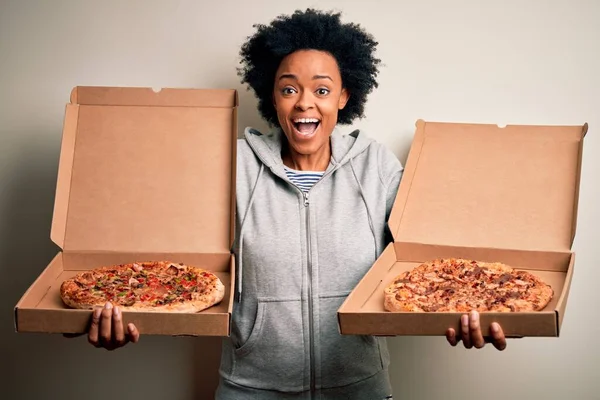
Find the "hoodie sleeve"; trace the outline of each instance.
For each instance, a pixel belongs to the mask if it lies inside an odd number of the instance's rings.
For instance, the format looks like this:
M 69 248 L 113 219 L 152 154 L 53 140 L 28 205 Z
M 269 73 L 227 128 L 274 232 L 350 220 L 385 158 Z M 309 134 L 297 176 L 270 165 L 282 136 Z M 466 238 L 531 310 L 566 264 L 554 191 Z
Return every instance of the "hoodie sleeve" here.
M 400 170 L 395 171 L 390 180 L 387 186 L 386 205 L 386 221 L 388 220 L 394 203 L 399 186 L 403 171 L 403 169 L 398 169 Z
M 403 173 L 403 167 L 398 159 L 390 150 L 383 146 L 381 146 L 379 152 L 379 160 L 380 164 L 379 169 L 381 182 L 385 191 L 386 205 L 385 241 L 386 246 L 393 241 L 393 237 L 388 226 L 387 222 L 389 219 Z
M 393 206 L 404 169 L 397 157 L 385 146 L 381 145 L 379 151 L 379 164 L 380 178 L 386 194 L 386 221 L 388 220 Z

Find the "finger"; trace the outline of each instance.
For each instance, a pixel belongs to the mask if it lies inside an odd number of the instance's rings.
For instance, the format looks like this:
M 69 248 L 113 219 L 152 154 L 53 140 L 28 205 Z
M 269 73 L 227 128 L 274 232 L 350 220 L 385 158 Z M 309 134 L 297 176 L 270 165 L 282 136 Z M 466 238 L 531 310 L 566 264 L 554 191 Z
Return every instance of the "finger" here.
M 507 345 L 505 336 L 501 327 L 499 324 L 494 322 L 493 324 L 492 322 L 490 329 L 493 340 L 492 343 L 496 349 L 500 350 L 501 351 L 505 349 Z
M 102 345 L 106 348 L 111 348 L 113 344 L 112 341 L 112 326 L 111 322 L 112 320 L 113 307 L 111 303 L 107 302 L 102 312 L 100 324 L 100 331 L 99 338 Z
M 476 311 L 472 311 L 470 314 L 469 328 L 471 341 L 474 347 L 479 349 L 484 347 L 485 343 L 481 330 L 480 324 L 479 313 Z
M 446 336 L 447 340 L 451 346 L 455 347 L 458 343 L 458 339 L 457 339 L 455 330 L 453 328 L 449 328 L 446 333 Z
M 88 334 L 88 342 L 96 347 L 100 347 L 99 338 L 99 326 L 102 309 L 98 307 L 93 310 L 92 319 L 90 327 Z
M 133 323 L 129 323 L 127 327 L 129 338 L 129 340 L 133 343 L 137 343 L 139 340 L 140 335 L 139 332 Z
M 469 318 L 467 314 L 465 314 L 461 316 L 461 334 L 464 347 L 468 349 L 472 348 L 472 345 L 470 337 L 469 326 Z
M 122 322 L 122 317 L 120 308 L 116 305 L 113 309 L 112 321 L 113 339 L 114 344 L 118 347 L 124 346 L 127 342 Z

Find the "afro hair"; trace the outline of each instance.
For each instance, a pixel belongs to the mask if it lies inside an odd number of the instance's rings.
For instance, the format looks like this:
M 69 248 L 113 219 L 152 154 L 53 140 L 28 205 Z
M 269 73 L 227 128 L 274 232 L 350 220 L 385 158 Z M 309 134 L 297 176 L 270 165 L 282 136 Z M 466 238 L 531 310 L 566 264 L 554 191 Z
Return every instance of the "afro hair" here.
M 242 67 L 237 69 L 242 83 L 247 83 L 258 99 L 258 109 L 263 118 L 272 126 L 279 126 L 277 114 L 272 102 L 272 96 L 276 72 L 282 60 L 288 55 L 296 51 L 309 49 L 324 51 L 332 55 L 336 60 L 340 70 L 343 86 L 351 95 L 344 109 L 338 112 L 338 124 L 350 124 L 357 118 L 364 118 L 364 109 L 368 94 L 378 86 L 376 78 L 380 61 L 374 55 L 377 43 L 372 36 L 355 23 L 341 23 L 339 13 L 318 11 L 310 8 L 303 12 L 299 10 L 288 16 L 284 15 L 279 16 L 268 25 L 258 24 L 252 26 L 257 29 L 255 34 L 247 38 L 240 51 Z

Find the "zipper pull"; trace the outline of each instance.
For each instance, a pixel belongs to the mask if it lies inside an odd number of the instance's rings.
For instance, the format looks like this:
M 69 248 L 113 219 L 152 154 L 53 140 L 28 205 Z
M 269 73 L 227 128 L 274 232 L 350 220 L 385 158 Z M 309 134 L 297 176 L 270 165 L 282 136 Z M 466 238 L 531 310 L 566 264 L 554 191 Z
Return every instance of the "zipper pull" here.
M 309 204 L 309 193 L 307 192 L 303 192 L 304 200 L 304 205 L 306 208 Z

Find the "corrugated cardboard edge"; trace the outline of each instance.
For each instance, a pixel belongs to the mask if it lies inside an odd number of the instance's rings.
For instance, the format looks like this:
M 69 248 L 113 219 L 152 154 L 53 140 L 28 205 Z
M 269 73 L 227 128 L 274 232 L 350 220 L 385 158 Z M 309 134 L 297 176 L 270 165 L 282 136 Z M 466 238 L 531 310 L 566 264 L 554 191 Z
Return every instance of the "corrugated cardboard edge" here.
M 573 210 L 572 225 L 571 239 L 570 246 L 572 247 L 575 238 L 576 232 L 578 213 L 578 209 L 580 186 L 580 181 L 582 164 L 583 148 L 583 142 L 588 130 L 588 124 L 587 122 L 582 125 L 581 138 L 579 144 L 579 149 L 577 169 L 577 174 L 575 186 L 575 190 Z
M 230 224 L 230 240 L 229 244 L 230 252 L 233 252 L 233 245 L 235 238 L 235 227 L 236 193 L 237 162 L 237 141 L 238 113 L 239 99 L 238 92 L 235 91 L 232 128 L 232 144 L 231 181 L 231 194 L 230 217 L 231 215 Z
M 229 303 L 228 312 L 229 316 L 228 323 L 228 331 L 227 336 L 231 336 L 231 323 L 233 312 L 233 306 L 235 299 L 235 286 L 236 278 L 235 257 L 232 253 L 230 260 L 230 277 L 231 275 L 230 286 Z
M 55 195 L 55 199 L 51 229 L 51 240 L 63 250 L 64 244 L 70 192 L 72 169 L 76 139 L 76 135 L 79 112 L 79 107 L 73 103 L 66 106 L 59 162 Z
M 150 106 L 228 108 L 237 107 L 238 103 L 237 89 L 201 89 L 167 88 L 156 90 L 145 87 L 111 87 L 89 86 L 77 86 L 72 89 L 70 98 L 72 104 L 88 105 L 133 106 Z M 229 92 L 230 96 L 223 96 L 223 92 Z

